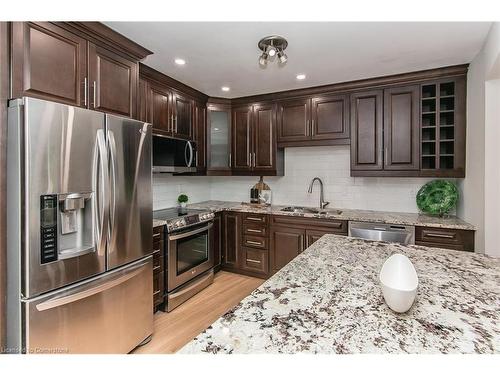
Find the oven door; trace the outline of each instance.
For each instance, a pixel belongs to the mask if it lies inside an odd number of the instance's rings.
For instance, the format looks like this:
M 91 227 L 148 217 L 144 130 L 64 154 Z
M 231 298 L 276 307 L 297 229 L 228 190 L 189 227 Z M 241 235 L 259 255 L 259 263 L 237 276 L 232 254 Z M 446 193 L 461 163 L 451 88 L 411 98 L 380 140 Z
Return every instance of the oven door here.
M 208 222 L 180 231 L 169 234 L 168 239 L 168 270 L 167 291 L 170 292 L 204 272 L 214 267 L 213 232 L 213 222 Z

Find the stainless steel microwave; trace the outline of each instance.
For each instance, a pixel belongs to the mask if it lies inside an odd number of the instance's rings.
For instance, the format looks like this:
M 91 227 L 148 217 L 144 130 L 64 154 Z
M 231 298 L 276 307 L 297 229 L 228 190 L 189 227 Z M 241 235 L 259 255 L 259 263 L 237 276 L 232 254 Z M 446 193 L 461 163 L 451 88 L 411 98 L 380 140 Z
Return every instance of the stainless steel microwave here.
M 153 173 L 181 173 L 196 172 L 196 144 L 192 141 L 176 138 L 157 135 L 153 135 Z

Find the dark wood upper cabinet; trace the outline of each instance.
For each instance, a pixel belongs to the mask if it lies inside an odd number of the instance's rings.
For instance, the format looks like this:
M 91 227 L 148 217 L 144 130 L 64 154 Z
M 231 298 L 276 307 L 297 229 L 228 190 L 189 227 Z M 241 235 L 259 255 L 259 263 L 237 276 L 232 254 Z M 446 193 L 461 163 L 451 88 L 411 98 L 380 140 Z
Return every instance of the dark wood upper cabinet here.
M 138 63 L 127 59 L 107 49 L 89 42 L 88 54 L 89 66 L 90 98 L 91 108 L 102 111 L 128 117 L 135 117 L 137 106 Z
M 207 125 L 206 121 L 207 119 L 206 104 L 198 102 L 194 102 L 193 107 L 193 114 L 194 124 L 193 129 L 194 135 L 194 139 L 196 143 L 196 151 L 197 171 L 200 172 L 206 170 L 206 159 Z
M 277 114 L 278 142 L 301 141 L 308 140 L 310 135 L 310 119 L 311 101 L 308 97 L 304 99 L 278 101 Z
M 383 170 L 383 90 L 374 90 L 372 91 L 359 92 L 351 94 L 351 170 Z
M 232 108 L 232 173 L 242 175 L 282 175 L 284 162 L 283 157 L 283 149 L 277 150 L 276 140 L 275 111 L 276 106 L 272 103 L 252 103 Z
M 192 137 L 192 128 L 193 124 L 192 117 L 192 100 L 188 98 L 177 93 L 172 94 L 173 110 L 173 135 L 180 138 L 191 139 Z
M 25 22 L 13 22 L 12 27 L 12 97 L 30 96 L 64 103 L 70 105 L 86 107 L 87 103 L 86 79 L 87 71 L 87 41 L 82 38 L 48 22 L 37 23 Z
M 384 90 L 384 170 L 418 170 L 420 167 L 420 138 L 419 123 L 420 101 L 419 91 L 420 87 L 416 85 L 390 88 Z
M 172 93 L 160 85 L 151 83 L 146 87 L 148 87 L 146 99 L 149 105 L 147 121 L 152 124 L 153 132 L 165 135 L 170 134 L 172 130 L 171 117 L 172 119 L 172 108 L 171 99 Z
M 331 96 L 316 97 L 312 99 L 311 139 L 315 140 L 348 139 L 350 134 L 349 113 L 349 95 L 329 95 Z
M 253 165 L 255 169 L 262 170 L 275 170 L 278 168 L 276 158 L 277 158 L 275 120 L 275 113 L 273 104 L 256 104 L 253 109 L 253 153 Z
M 252 160 L 253 155 L 252 128 L 252 112 L 253 114 L 252 106 L 245 106 L 241 107 L 233 108 L 231 117 L 232 121 L 232 169 L 237 170 L 245 170 L 253 167 Z

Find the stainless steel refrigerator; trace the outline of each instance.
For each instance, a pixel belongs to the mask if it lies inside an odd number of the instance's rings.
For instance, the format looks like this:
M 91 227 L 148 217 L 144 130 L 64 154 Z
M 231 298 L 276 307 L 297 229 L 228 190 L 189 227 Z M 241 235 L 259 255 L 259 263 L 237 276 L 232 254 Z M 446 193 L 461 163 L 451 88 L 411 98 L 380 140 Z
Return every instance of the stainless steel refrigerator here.
M 8 248 L 7 343 L 9 351 L 35 353 L 127 353 L 152 334 L 152 257 L 151 124 L 71 106 L 30 98 L 11 100 L 8 116 L 8 154 L 7 197 L 8 221 L 7 236 Z

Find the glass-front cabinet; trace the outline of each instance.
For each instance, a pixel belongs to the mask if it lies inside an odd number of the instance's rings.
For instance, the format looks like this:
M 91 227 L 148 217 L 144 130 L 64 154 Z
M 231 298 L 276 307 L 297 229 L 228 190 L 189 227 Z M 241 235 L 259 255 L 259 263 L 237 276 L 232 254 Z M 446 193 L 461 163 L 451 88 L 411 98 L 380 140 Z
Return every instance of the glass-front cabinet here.
M 207 153 L 208 157 L 207 163 L 208 173 L 219 174 L 230 172 L 232 162 L 231 157 L 231 110 L 229 106 L 218 104 L 211 104 L 209 103 L 207 107 L 208 135 Z

